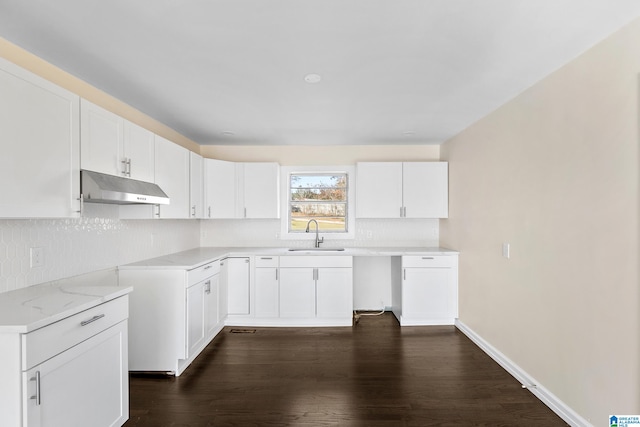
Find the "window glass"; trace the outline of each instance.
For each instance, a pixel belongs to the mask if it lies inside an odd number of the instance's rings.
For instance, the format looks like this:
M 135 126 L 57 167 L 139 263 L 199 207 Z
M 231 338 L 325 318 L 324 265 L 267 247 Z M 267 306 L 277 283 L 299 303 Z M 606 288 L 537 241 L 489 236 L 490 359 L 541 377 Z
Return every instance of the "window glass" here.
M 347 173 L 290 173 L 289 192 L 289 232 L 305 232 L 308 222 L 314 218 L 317 222 L 321 232 L 347 232 L 347 190 Z M 315 230 L 314 224 L 310 229 Z

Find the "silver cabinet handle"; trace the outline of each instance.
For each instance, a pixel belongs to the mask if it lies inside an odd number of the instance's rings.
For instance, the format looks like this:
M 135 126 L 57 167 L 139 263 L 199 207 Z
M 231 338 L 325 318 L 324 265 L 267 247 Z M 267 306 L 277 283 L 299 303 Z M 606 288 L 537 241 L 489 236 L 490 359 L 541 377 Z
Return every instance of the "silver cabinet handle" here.
M 122 173 L 122 175 L 126 176 L 131 177 L 131 159 L 129 158 L 124 158 L 121 162 L 124 166 Z
M 209 280 L 204 284 L 207 286 L 205 292 L 208 294 L 212 293 L 211 292 L 211 280 Z
M 400 210 L 400 217 L 403 217 L 403 208 L 401 205 Z
M 245 206 L 244 211 L 244 218 L 247 218 L 247 209 Z
M 407 216 L 407 212 L 406 207 L 407 206 L 403 207 L 403 215 L 406 219 Z
M 160 217 L 160 206 L 159 204 L 154 206 L 158 207 L 157 208 L 157 212 L 155 214 L 156 217 Z
M 251 261 L 249 259 L 245 259 L 245 263 L 249 263 Z
M 403 269 L 403 280 L 407 281 L 406 280 L 406 269 Z
M 266 260 L 271 260 L 274 258 L 270 257 L 262 257 L 259 259 Z
M 196 215 L 196 207 L 194 204 L 192 207 L 192 216 L 195 217 Z
M 30 400 L 34 400 L 36 401 L 36 405 L 41 405 L 41 397 L 40 376 L 40 371 L 36 371 L 34 377 L 30 378 L 30 381 L 35 381 L 36 385 L 36 388 L 35 395 L 30 397 Z
M 209 206 L 208 209 L 208 217 L 211 218 L 211 206 Z
M 84 201 L 83 196 L 81 193 L 80 196 L 77 200 L 79 201 L 79 210 L 77 211 L 76 212 L 80 214 L 81 217 L 84 209 Z
M 98 320 L 106 316 L 104 315 L 106 314 L 102 314 L 94 316 L 92 318 L 81 322 L 81 326 L 85 326 Z
M 208 265 L 204 267 L 204 271 L 205 270 L 212 268 L 212 266 L 210 265 Z
M 277 282 L 278 280 L 278 268 L 276 268 L 275 271 L 275 278 Z
M 422 257 L 423 260 L 432 260 L 435 258 L 433 257 Z

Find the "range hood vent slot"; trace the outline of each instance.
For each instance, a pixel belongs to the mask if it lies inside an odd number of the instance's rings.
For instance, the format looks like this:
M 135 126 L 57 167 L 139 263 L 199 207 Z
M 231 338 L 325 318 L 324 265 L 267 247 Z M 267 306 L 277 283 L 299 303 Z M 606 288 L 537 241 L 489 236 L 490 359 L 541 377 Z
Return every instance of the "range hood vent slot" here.
M 81 170 L 81 187 L 84 202 L 98 203 L 117 204 L 125 205 L 130 204 L 170 204 L 170 199 L 157 184 L 85 170 Z

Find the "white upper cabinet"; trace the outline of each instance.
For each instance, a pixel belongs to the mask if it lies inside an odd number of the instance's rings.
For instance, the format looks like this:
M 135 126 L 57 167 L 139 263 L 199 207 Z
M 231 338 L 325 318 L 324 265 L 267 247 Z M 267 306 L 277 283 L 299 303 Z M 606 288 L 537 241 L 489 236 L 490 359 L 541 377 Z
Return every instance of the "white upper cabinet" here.
M 80 209 L 79 138 L 79 97 L 5 60 L 0 60 L 0 218 L 67 218 L 78 217 Z
M 205 159 L 205 198 L 206 202 L 204 218 L 228 219 L 239 218 L 279 218 L 279 164 L 269 162 L 245 163 L 238 163 L 212 159 Z
M 81 165 L 83 169 L 150 182 L 154 181 L 154 154 L 155 146 L 153 133 L 109 111 L 82 98 L 81 103 Z
M 405 217 L 410 218 L 448 218 L 448 162 L 405 162 L 403 165 L 403 212 Z
M 241 191 L 238 198 L 240 202 L 239 207 L 238 217 L 243 218 L 271 218 L 275 219 L 279 218 L 279 166 L 277 163 L 265 162 L 257 163 L 244 163 L 238 164 L 239 171 L 238 175 L 239 179 L 239 187 Z
M 124 122 L 123 118 L 82 98 L 81 103 L 81 165 L 82 169 L 118 176 L 126 176 L 126 167 L 124 163 Z
M 225 219 L 236 218 L 236 163 L 213 159 L 204 159 L 204 195 L 205 201 L 204 218 Z
M 448 164 L 444 162 L 365 162 L 357 164 L 357 183 L 356 216 L 361 218 L 448 218 Z
M 204 210 L 203 201 L 204 197 L 203 186 L 203 158 L 196 153 L 190 152 L 190 217 L 199 219 L 204 217 Z
M 131 122 L 124 120 L 124 150 L 120 165 L 125 168 L 119 175 L 138 180 L 149 182 L 154 182 L 155 176 L 155 137 L 154 133 Z
M 190 175 L 190 159 L 189 150 L 166 139 L 156 135 L 155 138 L 155 182 L 168 196 L 170 200 L 170 205 L 159 205 L 159 218 L 190 218 L 190 193 L 189 189 Z
M 357 163 L 356 207 L 356 217 L 365 218 L 396 218 L 401 216 L 402 202 L 402 163 L 376 162 L 372 163 Z

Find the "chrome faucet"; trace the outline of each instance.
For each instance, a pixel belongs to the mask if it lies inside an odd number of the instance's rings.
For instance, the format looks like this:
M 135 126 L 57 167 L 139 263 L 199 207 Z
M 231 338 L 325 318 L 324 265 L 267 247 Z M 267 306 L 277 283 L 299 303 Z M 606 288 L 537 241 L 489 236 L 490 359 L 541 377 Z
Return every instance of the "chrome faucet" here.
M 305 232 L 309 233 L 311 221 L 312 222 L 314 222 L 316 227 L 315 248 L 319 248 L 320 247 L 320 243 L 323 243 L 325 237 L 319 238 L 319 229 L 318 222 L 314 219 L 312 219 L 308 221 Z

